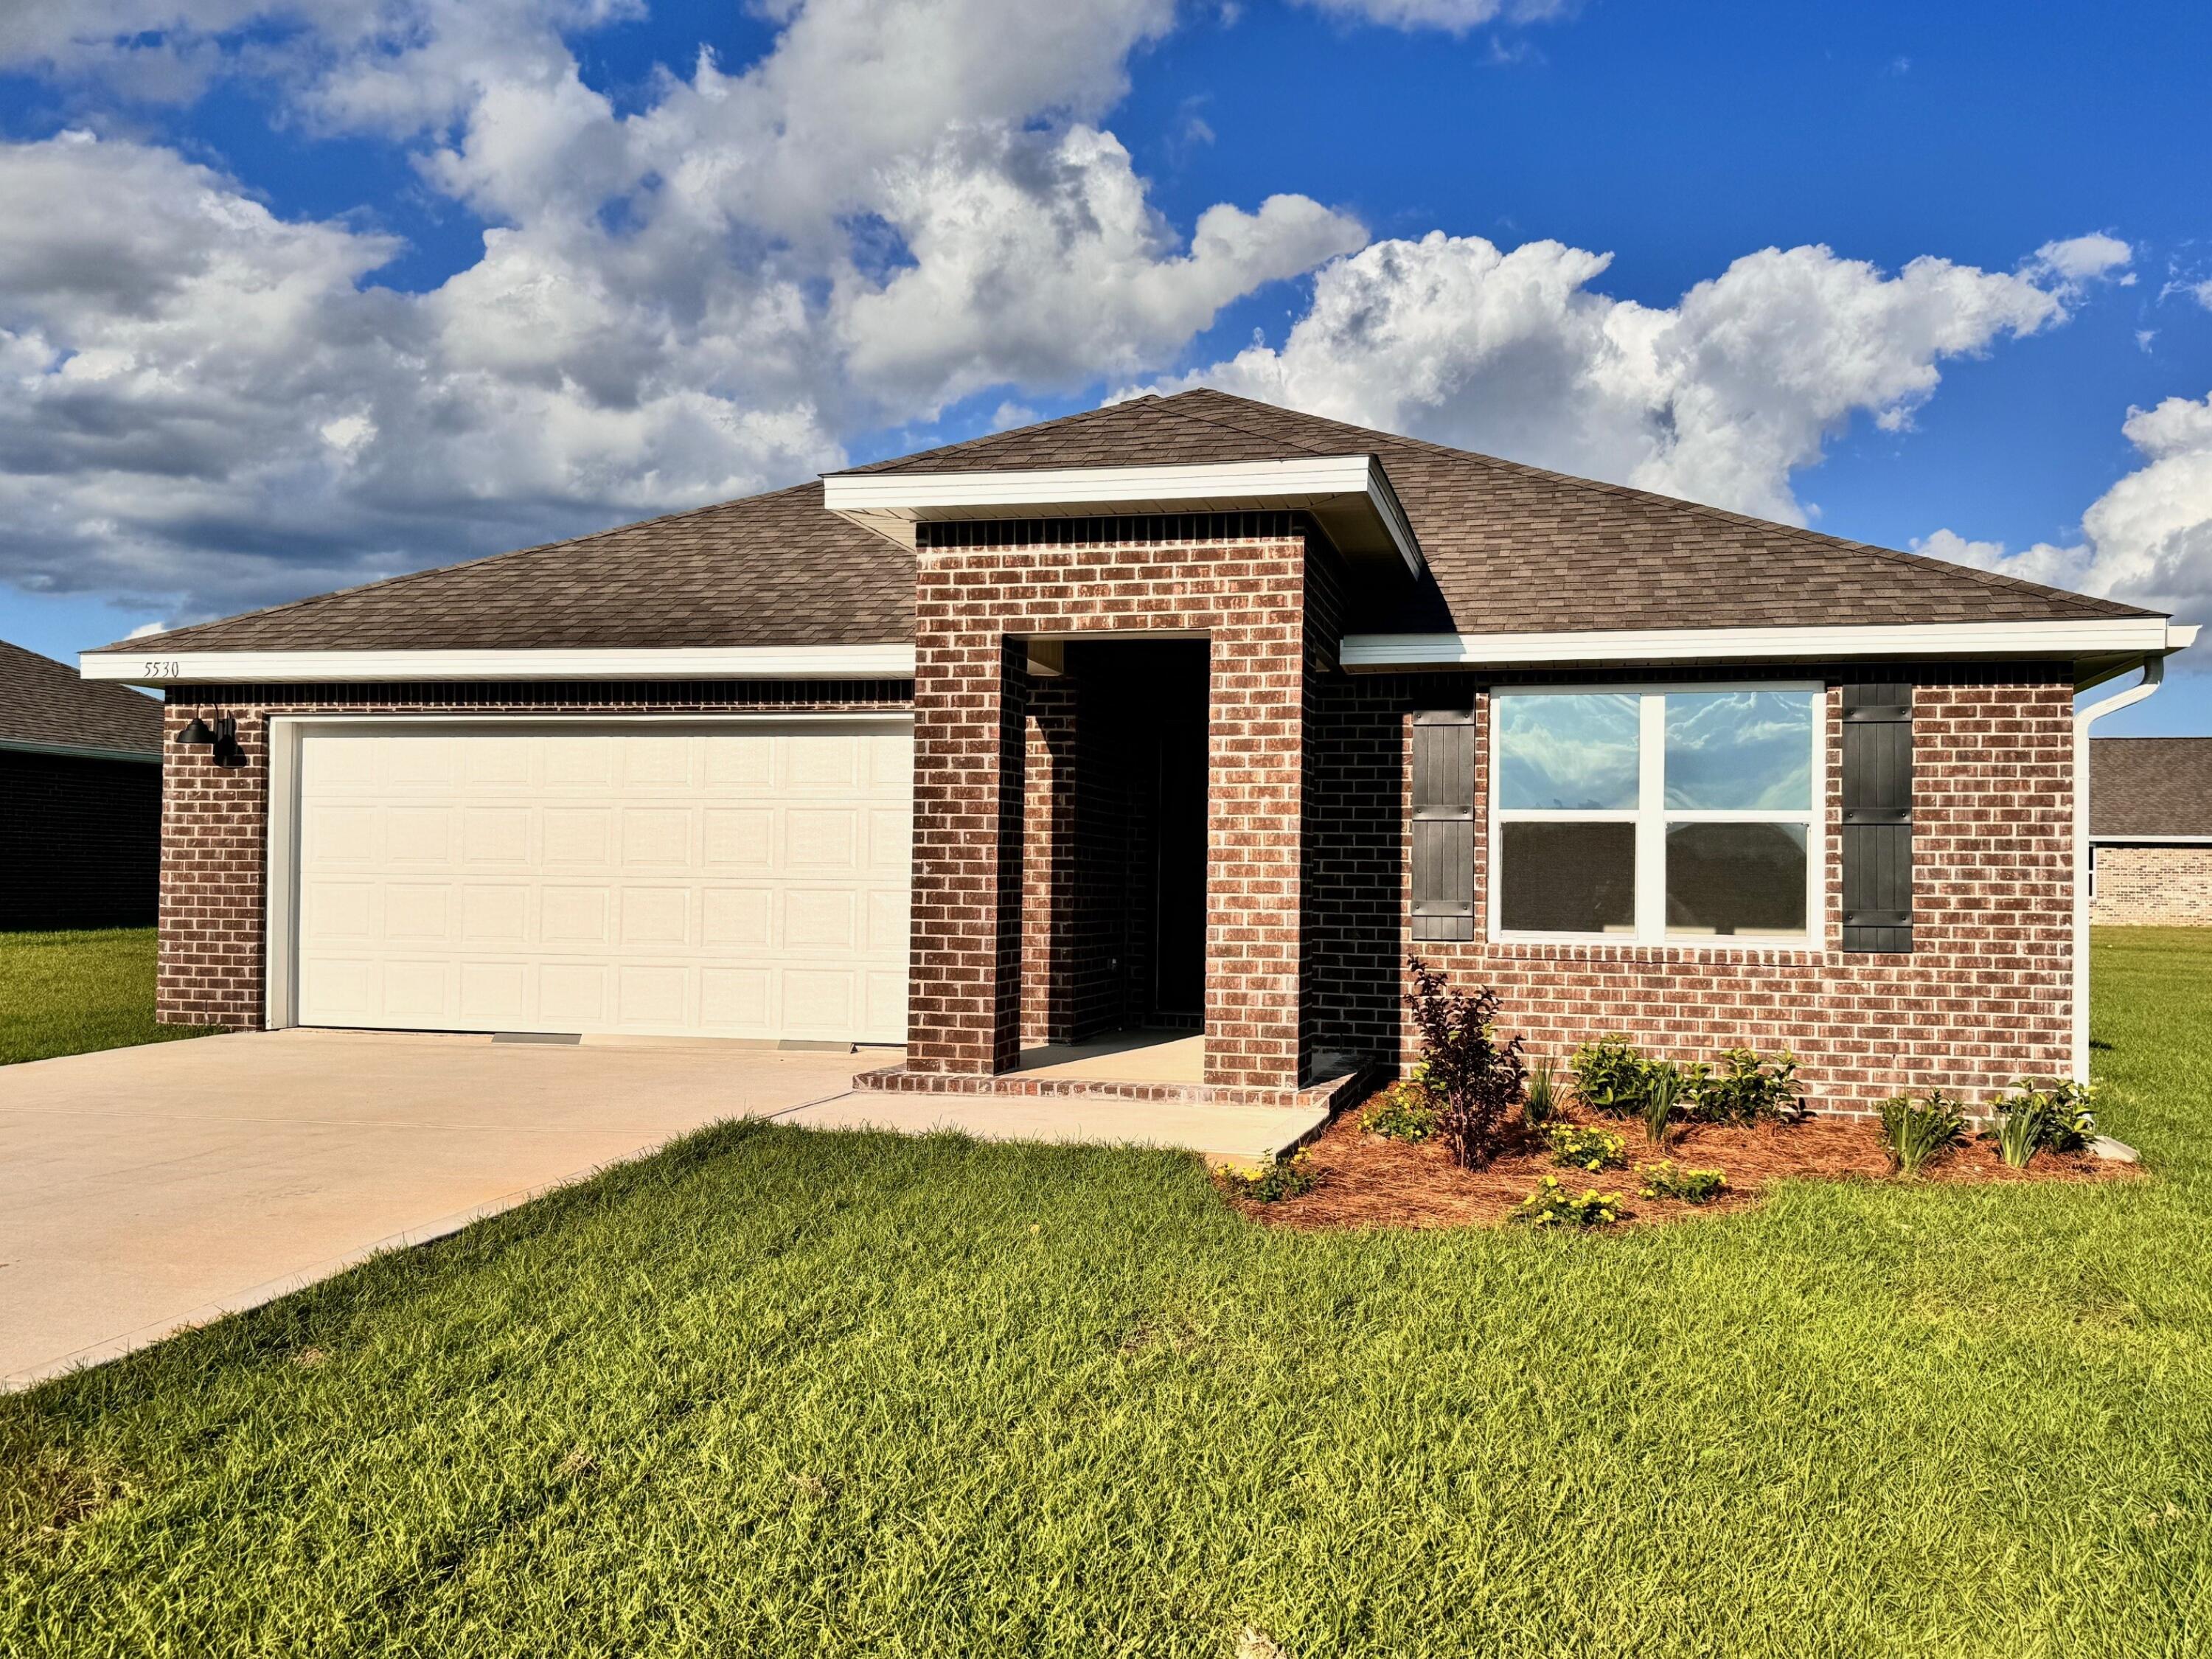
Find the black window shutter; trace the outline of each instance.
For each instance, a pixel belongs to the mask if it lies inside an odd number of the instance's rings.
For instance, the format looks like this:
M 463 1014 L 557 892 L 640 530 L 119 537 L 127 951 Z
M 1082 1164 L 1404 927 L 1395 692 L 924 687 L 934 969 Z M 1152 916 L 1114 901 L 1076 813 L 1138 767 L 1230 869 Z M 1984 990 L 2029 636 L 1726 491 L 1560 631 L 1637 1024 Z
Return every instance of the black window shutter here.
M 1471 940 L 1474 935 L 1473 893 L 1475 819 L 1474 725 L 1471 710 L 1417 711 L 1413 725 L 1413 938 L 1417 940 Z
M 1843 949 L 1847 951 L 1911 951 L 1912 948 L 1912 691 L 1908 682 L 1887 679 L 1843 684 L 1842 825 Z

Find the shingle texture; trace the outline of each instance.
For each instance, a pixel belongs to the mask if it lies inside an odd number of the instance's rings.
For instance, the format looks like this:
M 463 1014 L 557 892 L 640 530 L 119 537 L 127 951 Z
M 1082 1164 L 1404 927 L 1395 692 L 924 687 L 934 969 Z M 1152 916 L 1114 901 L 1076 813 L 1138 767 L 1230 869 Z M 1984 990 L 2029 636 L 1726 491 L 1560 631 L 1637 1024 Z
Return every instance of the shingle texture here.
M 2212 738 L 2096 738 L 2091 743 L 2090 810 L 2093 838 L 2212 836 Z
M 0 641 L 0 744 L 26 744 L 52 747 L 70 747 L 158 755 L 161 749 L 162 709 L 159 702 L 119 684 L 82 681 L 76 669 L 18 647 Z
M 1367 581 L 1352 599 L 1352 631 L 1490 632 L 2083 619 L 2147 614 L 2127 605 L 1301 414 L 1206 389 L 1139 399 L 861 468 L 865 471 L 943 471 L 1202 463 L 1352 453 L 1379 456 L 1412 522 L 1430 567 L 1420 582 Z M 699 647 L 906 641 L 913 637 L 913 556 L 822 509 L 820 484 L 812 484 L 173 632 L 161 645 L 191 649 Z
M 912 554 L 824 510 L 819 482 L 464 564 L 416 574 L 129 642 L 131 650 L 671 648 L 900 643 L 912 638 L 915 566 Z

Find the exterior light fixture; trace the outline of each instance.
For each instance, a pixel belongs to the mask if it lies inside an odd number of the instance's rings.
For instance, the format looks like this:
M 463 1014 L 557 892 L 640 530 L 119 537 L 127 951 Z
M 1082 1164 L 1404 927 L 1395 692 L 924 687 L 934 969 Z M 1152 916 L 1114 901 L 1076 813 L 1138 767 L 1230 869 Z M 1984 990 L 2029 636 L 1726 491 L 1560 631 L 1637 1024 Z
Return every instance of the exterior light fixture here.
M 241 767 L 248 763 L 246 752 L 236 738 L 236 720 L 222 715 L 211 723 L 197 714 L 174 739 L 179 745 L 208 746 L 212 750 L 211 758 L 216 765 L 228 768 Z

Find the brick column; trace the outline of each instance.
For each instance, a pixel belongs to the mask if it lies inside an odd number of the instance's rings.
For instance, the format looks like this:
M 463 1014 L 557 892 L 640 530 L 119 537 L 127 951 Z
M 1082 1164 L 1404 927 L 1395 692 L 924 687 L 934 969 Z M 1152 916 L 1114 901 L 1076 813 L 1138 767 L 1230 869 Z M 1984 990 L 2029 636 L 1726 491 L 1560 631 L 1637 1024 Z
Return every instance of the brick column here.
M 915 698 L 915 778 L 908 1070 L 993 1074 L 1013 1067 L 1019 1053 L 1025 677 L 1017 646 L 995 632 L 980 641 L 956 631 L 918 647 Z
M 1055 1043 L 1073 1041 L 1077 1019 L 1076 996 L 1079 861 L 1077 844 L 1078 690 L 1071 678 L 1034 679 L 1029 688 L 1026 727 L 1022 922 L 1022 1029 L 1024 1043 Z

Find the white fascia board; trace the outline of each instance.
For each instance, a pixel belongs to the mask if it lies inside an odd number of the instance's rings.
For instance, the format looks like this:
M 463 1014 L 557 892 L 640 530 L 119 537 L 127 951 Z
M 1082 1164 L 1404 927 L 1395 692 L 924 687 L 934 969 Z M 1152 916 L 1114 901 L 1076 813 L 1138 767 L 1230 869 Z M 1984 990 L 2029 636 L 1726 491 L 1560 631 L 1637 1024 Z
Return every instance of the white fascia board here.
M 2189 846 L 2212 845 L 2212 835 L 2134 835 L 2114 833 L 2100 833 L 2093 831 L 2088 838 L 2090 844 L 2095 846 Z
M 848 646 L 642 649 L 191 651 L 101 651 L 80 654 L 82 678 L 138 684 L 344 682 L 712 679 L 843 679 L 912 678 L 915 654 L 910 643 Z
M 1358 454 L 1224 463 L 945 472 L 846 473 L 823 476 L 824 507 L 884 534 L 891 526 L 924 520 L 1163 512 L 1312 509 L 1360 504 L 1383 540 L 1416 575 L 1422 568 L 1420 550 L 1394 489 L 1375 456 Z
M 1606 630 L 1539 633 L 1353 635 L 1342 641 L 1339 658 L 1346 669 L 1371 671 L 1437 667 L 1476 668 L 1590 663 L 1790 660 L 1799 661 L 1899 656 L 2069 658 L 2100 653 L 2161 654 L 2186 642 L 2172 636 L 2195 630 L 2172 628 L 2163 617 L 2042 622 L 1828 627 Z

